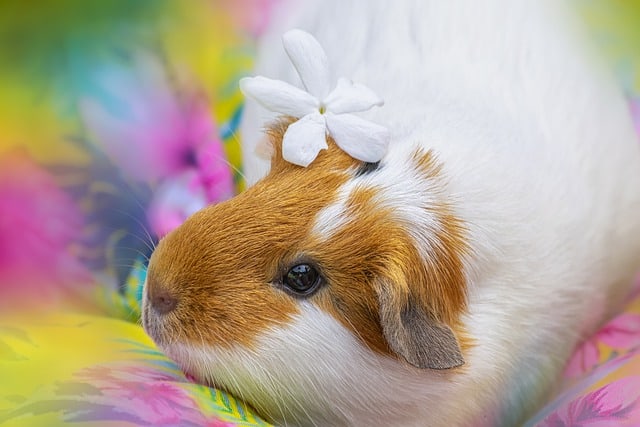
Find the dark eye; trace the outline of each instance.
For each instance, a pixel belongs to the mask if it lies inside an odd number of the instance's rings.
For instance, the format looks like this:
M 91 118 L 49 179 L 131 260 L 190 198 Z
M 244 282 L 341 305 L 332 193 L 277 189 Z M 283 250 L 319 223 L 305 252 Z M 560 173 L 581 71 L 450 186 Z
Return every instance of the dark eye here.
M 308 264 L 299 264 L 290 268 L 283 278 L 283 285 L 290 291 L 301 296 L 308 296 L 316 290 L 321 281 L 321 277 L 316 268 Z

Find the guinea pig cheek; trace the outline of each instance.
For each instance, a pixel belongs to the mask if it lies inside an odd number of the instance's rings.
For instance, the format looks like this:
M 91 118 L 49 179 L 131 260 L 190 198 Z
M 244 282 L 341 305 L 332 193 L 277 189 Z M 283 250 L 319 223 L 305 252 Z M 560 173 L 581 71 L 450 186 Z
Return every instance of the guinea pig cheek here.
M 252 404 L 259 413 L 270 420 L 277 420 L 282 418 L 282 408 L 286 408 L 287 419 L 300 421 L 302 425 L 308 424 L 308 418 L 319 419 L 332 414 L 332 399 L 338 398 L 347 401 L 356 392 L 363 378 L 380 378 L 386 371 L 398 368 L 388 359 L 380 359 L 355 338 L 351 332 L 332 317 L 309 301 L 300 301 L 300 311 L 289 323 L 270 328 L 256 338 L 251 350 L 241 345 L 236 345 L 226 348 L 218 346 L 205 346 L 193 343 L 172 346 L 169 356 L 177 360 L 184 371 L 189 373 L 199 382 L 225 390 Z M 326 425 L 346 425 L 346 420 L 334 420 Z M 373 391 L 382 389 L 381 385 Z
M 336 208 L 330 206 L 320 217 L 319 225 L 332 224 L 330 228 L 317 226 L 310 252 L 318 254 L 325 269 L 329 286 L 313 299 L 314 304 L 332 317 L 371 350 L 381 355 L 408 361 L 411 365 L 439 369 L 449 369 L 464 364 L 462 354 L 467 354 L 473 345 L 460 321 L 466 307 L 466 281 L 463 261 L 467 246 L 464 237 L 464 227 L 444 201 L 434 200 L 416 203 L 413 217 L 404 219 L 396 208 L 402 201 L 403 208 L 411 213 L 411 201 L 395 200 L 393 192 L 381 186 L 367 188 L 363 185 L 347 192 Z M 451 343 L 430 355 L 427 360 L 417 360 L 403 348 L 410 344 L 414 345 L 416 340 L 428 348 L 433 347 L 429 343 Z M 405 224 L 413 223 L 413 227 L 420 226 L 430 240 L 422 241 L 408 232 Z M 434 164 L 427 153 L 424 160 L 427 170 L 421 172 L 428 177 L 437 177 L 437 171 L 432 170 Z M 420 328 L 410 326 L 414 320 L 420 320 Z M 430 352 L 419 350 L 422 357 Z M 437 353 L 448 355 L 441 360 Z M 403 342 L 393 340 L 403 336 Z M 416 218 L 423 218 L 423 224 Z
M 264 283 L 248 283 L 239 279 L 230 286 L 217 285 L 211 288 L 211 297 L 202 298 L 202 294 L 207 292 L 190 292 L 188 287 L 180 292 L 180 300 L 175 310 L 165 315 L 158 314 L 156 310 L 148 309 L 150 324 L 148 329 L 154 339 L 168 354 L 172 354 L 171 347 L 177 344 L 202 345 L 213 348 L 244 348 L 250 351 L 255 348 L 256 340 L 268 330 L 286 325 L 298 311 L 295 301 L 285 295 L 272 292 Z
M 194 259 L 193 253 L 184 256 L 186 249 L 177 252 L 174 248 L 194 248 L 185 245 L 186 240 L 197 246 L 197 241 L 190 229 L 192 223 L 188 222 L 179 232 L 169 236 L 160 243 L 150 262 L 143 298 L 143 326 L 159 348 L 190 373 L 195 374 L 199 369 L 189 359 L 189 353 L 182 350 L 194 346 L 210 348 L 244 348 L 251 352 L 255 347 L 256 341 L 265 331 L 287 324 L 298 311 L 297 302 L 281 292 L 276 292 L 257 272 L 262 268 L 245 263 L 243 269 L 231 268 L 222 271 L 211 271 L 211 263 L 205 263 L 189 268 Z M 196 249 L 202 254 L 205 249 L 204 245 Z M 201 259 L 214 258 L 213 253 Z M 239 259 L 234 265 L 242 265 Z

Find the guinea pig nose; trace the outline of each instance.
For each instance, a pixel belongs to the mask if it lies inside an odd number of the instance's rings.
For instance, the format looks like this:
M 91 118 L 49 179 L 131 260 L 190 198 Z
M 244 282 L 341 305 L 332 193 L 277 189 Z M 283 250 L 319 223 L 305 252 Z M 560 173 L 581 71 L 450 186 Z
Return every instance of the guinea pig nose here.
M 153 308 L 157 313 L 162 314 L 168 314 L 176 308 L 178 300 L 173 296 L 166 291 L 165 290 L 161 290 L 154 295 L 151 299 L 151 304 Z
M 148 293 L 149 302 L 153 310 L 162 315 L 168 314 L 174 310 L 178 303 L 178 298 L 172 294 L 169 290 L 157 283 L 148 283 L 149 288 Z

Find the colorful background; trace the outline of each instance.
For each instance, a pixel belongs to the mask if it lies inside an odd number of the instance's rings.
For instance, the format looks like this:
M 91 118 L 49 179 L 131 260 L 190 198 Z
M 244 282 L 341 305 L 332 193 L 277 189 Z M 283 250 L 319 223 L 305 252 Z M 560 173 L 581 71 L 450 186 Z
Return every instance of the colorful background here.
M 193 383 L 156 349 L 139 326 L 139 302 L 145 263 L 157 239 L 204 205 L 227 199 L 243 188 L 238 127 L 243 101 L 237 86 L 239 78 L 251 73 L 256 38 L 263 31 L 277 0 L 42 0 L 38 1 L 0 0 L 0 426 L 113 425 L 203 426 L 266 425 L 246 406 L 224 393 Z M 528 425 L 640 425 L 640 299 L 636 295 L 628 309 L 577 350 L 567 369 L 562 393 Z M 576 2 L 597 43 L 617 73 L 640 131 L 640 0 L 583 0 Z
M 47 0 L 38 2 L 0 1 L 0 211 L 0 281 L 3 295 L 20 296 L 26 292 L 57 294 L 58 286 L 70 288 L 92 281 L 117 288 L 123 283 L 134 260 L 148 255 L 153 241 L 201 207 L 230 197 L 242 187 L 237 128 L 243 105 L 236 81 L 251 70 L 254 38 L 263 27 L 272 1 L 225 1 L 111 0 L 107 1 Z

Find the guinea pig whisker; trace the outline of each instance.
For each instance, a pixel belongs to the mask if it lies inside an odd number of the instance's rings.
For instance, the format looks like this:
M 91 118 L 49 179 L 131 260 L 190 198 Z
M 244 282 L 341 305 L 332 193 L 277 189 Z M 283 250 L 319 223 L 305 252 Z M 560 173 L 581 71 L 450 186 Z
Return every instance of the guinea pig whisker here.
M 141 313 L 138 313 L 135 306 L 131 306 L 127 304 L 124 307 L 125 313 L 124 313 L 127 317 L 129 319 L 135 319 L 135 323 L 139 326 L 143 326 L 142 323 L 142 317 Z
M 206 361 L 202 361 L 198 358 L 196 358 L 196 362 L 200 362 L 201 363 L 196 363 L 196 367 L 198 372 L 203 372 L 205 377 L 207 381 L 211 381 L 214 377 L 212 374 L 211 369 Z M 203 349 L 207 348 L 207 345 L 201 330 L 196 323 L 195 328 L 194 328 L 200 337 L 201 344 Z
M 153 242 L 150 242 L 146 236 L 140 236 L 132 232 L 121 227 L 117 227 L 110 225 L 105 225 L 101 227 L 109 232 L 120 233 L 120 238 L 124 237 L 129 236 L 133 237 L 144 244 L 147 249 L 152 250 L 154 249 Z
M 169 326 L 171 333 L 167 334 L 162 334 L 165 341 L 167 342 L 163 344 L 163 348 L 164 347 L 168 348 L 171 354 L 172 358 L 175 358 L 172 350 L 181 348 L 180 344 L 182 341 L 181 339 L 182 331 L 180 327 L 174 327 L 170 324 Z M 163 329 L 167 329 L 166 320 L 164 321 L 165 325 Z
M 104 229 L 110 231 L 110 232 L 121 233 L 119 238 L 130 236 L 138 240 L 152 253 L 155 248 L 155 244 L 140 236 L 129 231 L 124 232 L 125 230 L 116 227 L 104 226 Z M 141 251 L 139 247 L 119 246 L 119 248 L 126 249 L 135 252 L 140 255 L 148 262 L 149 256 Z
M 155 249 L 155 240 L 152 236 L 148 229 L 146 224 L 140 220 L 137 216 L 134 215 L 129 212 L 119 209 L 113 209 L 113 211 L 123 215 L 128 218 L 134 221 L 141 229 L 145 234 L 146 240 L 140 237 L 141 236 L 136 236 L 142 241 L 146 243 L 148 249 L 152 251 Z
M 133 248 L 124 248 L 126 249 L 130 249 L 133 251 L 146 262 L 148 263 L 149 261 L 149 255 L 148 255 L 140 250 L 141 249 Z M 132 235 L 133 237 L 133 234 Z
M 193 361 L 195 366 L 196 371 L 200 377 L 210 383 L 213 383 L 214 388 L 220 388 L 220 386 L 215 379 L 218 375 L 213 372 L 214 366 L 218 365 L 215 361 L 204 359 L 201 357 L 192 357 L 192 352 L 187 351 L 186 355 L 189 362 Z M 228 368 L 227 363 L 222 363 L 221 365 L 226 374 L 224 377 L 229 379 L 236 391 L 229 393 L 237 396 L 239 398 L 244 402 L 249 402 L 249 401 L 244 394 L 243 390 L 232 371 Z M 196 324 L 194 328 L 200 338 L 203 351 L 209 347 L 206 342 L 203 334 L 199 327 Z M 261 408 L 256 407 L 255 410 L 260 410 Z
M 284 383 L 271 374 L 268 370 L 257 364 L 258 369 L 264 372 L 273 386 L 273 390 L 268 390 L 272 394 L 278 394 L 278 399 L 276 402 L 278 409 L 282 412 L 279 402 L 281 401 L 286 402 L 291 402 L 295 407 L 299 408 L 306 418 L 303 420 L 296 419 L 296 421 L 303 421 L 306 423 L 311 422 L 314 426 L 318 425 L 313 421 L 313 418 L 306 409 L 305 402 L 292 392 L 290 387 L 286 387 L 286 384 L 295 384 L 299 382 L 297 378 L 289 376 Z M 323 395 L 317 388 L 316 384 L 310 383 L 315 390 L 317 395 Z M 279 361 L 278 365 L 285 364 L 288 362 L 284 360 L 279 356 Z M 290 399 L 285 399 L 285 396 L 279 391 L 286 392 Z M 283 419 L 285 418 L 283 414 Z
M 141 308 L 141 315 L 137 317 L 136 322 L 135 322 L 137 326 L 144 327 L 142 317 L 142 312 L 143 310 Z M 133 311 L 133 309 L 131 309 L 131 313 L 128 314 L 134 314 Z
M 283 420 L 285 417 L 285 413 L 281 402 L 287 402 L 283 397 L 281 390 L 288 388 L 284 387 L 281 387 L 282 385 L 268 370 L 256 363 L 249 359 L 249 364 L 252 365 L 250 369 L 253 373 L 256 369 L 263 372 L 266 380 L 270 384 L 260 384 L 260 387 L 264 393 L 272 395 L 276 395 L 275 403 L 278 411 Z M 292 395 L 290 391 L 289 394 Z
M 231 163 L 225 158 L 222 156 L 216 156 L 219 157 L 226 164 L 246 182 L 247 180 L 246 176 L 243 174 L 242 170 Z M 241 146 L 241 141 L 237 133 L 238 132 L 232 131 L 231 136 L 234 142 L 240 146 Z
M 155 244 L 153 240 L 149 240 L 151 237 L 148 231 L 145 230 L 145 232 L 146 236 L 140 236 L 130 231 L 126 234 L 136 239 L 142 243 L 149 251 L 149 252 L 153 252 L 155 249 Z M 147 258 L 148 260 L 148 258 L 145 254 L 145 258 Z
M 232 394 L 237 394 L 240 399 L 244 402 L 249 402 L 252 400 L 247 399 L 241 386 L 234 373 L 230 368 L 227 363 L 222 363 L 221 365 L 226 375 L 224 375 L 226 383 L 227 379 L 231 384 L 234 390 Z M 210 367 L 208 365 L 207 370 L 210 377 L 215 378 L 216 374 L 215 376 Z
M 138 266 L 134 263 L 136 262 L 113 262 L 108 264 L 113 267 L 126 268 L 132 269 Z

